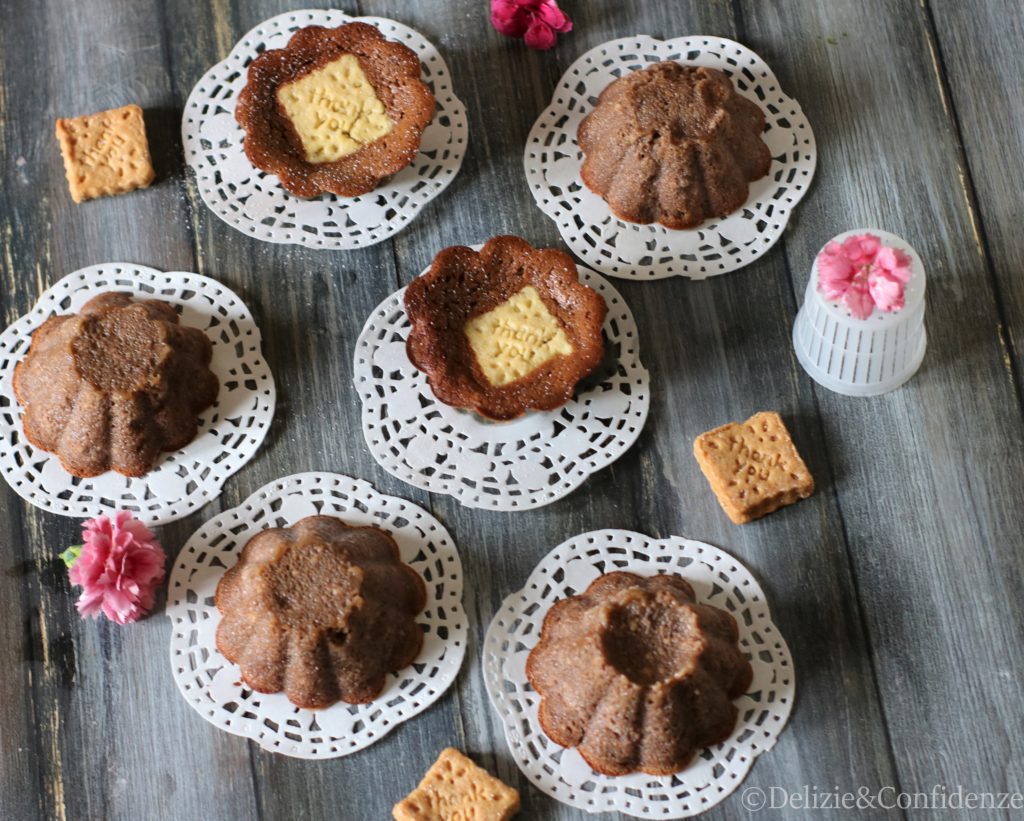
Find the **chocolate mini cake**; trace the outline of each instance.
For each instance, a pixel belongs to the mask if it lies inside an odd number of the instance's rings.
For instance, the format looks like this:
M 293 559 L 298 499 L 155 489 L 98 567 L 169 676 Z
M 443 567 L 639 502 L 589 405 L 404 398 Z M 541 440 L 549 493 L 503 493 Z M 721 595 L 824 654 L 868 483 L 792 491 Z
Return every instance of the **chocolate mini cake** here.
M 684 769 L 696 752 L 731 736 L 738 714 L 732 701 L 748 690 L 753 670 L 739 649 L 737 622 L 728 612 L 695 602 L 694 591 L 683 578 L 669 573 L 646 578 L 628 572 L 612 572 L 597 578 L 584 593 L 557 602 L 545 616 L 539 642 L 529 654 L 526 669 L 528 679 L 541 698 L 539 717 L 543 731 L 560 746 L 575 747 L 594 770 L 612 776 L 638 771 L 664 776 Z
M 579 281 L 576 266 L 569 254 L 553 249 L 535 249 L 519 237 L 503 236 L 488 240 L 479 253 L 461 245 L 445 249 L 436 256 L 428 272 L 411 283 L 405 292 L 405 307 L 411 326 L 406 345 L 410 361 L 425 374 L 436 397 L 446 404 L 475 411 L 493 420 L 509 420 L 531 409 L 550 410 L 569 402 L 578 382 L 594 370 L 602 359 L 604 348 L 601 330 L 607 309 L 602 296 Z
M 381 693 L 388 673 L 396 672 L 412 663 L 422 648 L 423 632 L 414 620 L 426 604 L 425 582 L 410 566 L 402 562 L 397 545 L 390 535 L 376 527 L 353 527 L 334 517 L 312 516 L 290 527 L 267 529 L 247 541 L 235 566 L 226 572 L 217 586 L 216 605 L 223 616 L 216 633 L 216 647 L 230 661 L 239 665 L 244 683 L 260 693 L 284 692 L 292 703 L 303 708 L 324 708 L 340 700 L 349 703 L 370 703 Z
M 266 51 L 256 57 L 249 66 L 247 81 L 237 100 L 236 119 L 245 132 L 244 152 L 255 167 L 278 176 L 285 189 L 298 196 L 314 197 L 326 192 L 349 197 L 371 192 L 381 181 L 412 163 L 418 151 L 422 134 L 434 115 L 435 101 L 431 90 L 420 78 L 420 63 L 415 53 L 405 45 L 386 40 L 376 27 L 363 23 L 351 23 L 331 29 L 313 25 L 296 31 L 285 48 Z
M 738 94 L 728 76 L 715 69 L 685 66 L 668 60 L 618 78 L 603 90 L 593 111 L 580 123 L 576 139 L 585 156 L 580 174 L 585 185 L 604 199 L 618 218 L 639 224 L 656 222 L 674 229 L 692 228 L 709 218 L 722 218 L 742 206 L 748 198 L 749 183 L 766 175 L 773 159 L 761 137 L 766 120 L 759 106 Z
M 34 334 L 27 354 L 14 370 L 14 394 L 24 408 L 23 426 L 26 438 L 37 448 L 56 454 L 67 472 L 79 477 L 91 477 L 111 469 L 128 476 L 143 476 L 153 467 L 161 452 L 183 448 L 197 435 L 197 416 L 216 401 L 220 382 L 210 369 L 212 343 L 201 330 L 181 326 L 173 306 L 159 300 L 133 300 L 127 293 L 101 293 L 84 305 L 79 314 L 51 317 Z

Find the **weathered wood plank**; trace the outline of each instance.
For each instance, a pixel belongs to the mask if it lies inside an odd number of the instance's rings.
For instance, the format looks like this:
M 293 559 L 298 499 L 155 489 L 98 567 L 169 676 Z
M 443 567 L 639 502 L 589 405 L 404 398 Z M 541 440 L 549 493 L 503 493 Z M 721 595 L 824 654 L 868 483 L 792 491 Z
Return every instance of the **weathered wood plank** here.
M 16 283 L 3 297 L 5 319 L 28 311 L 42 289 L 76 268 L 102 261 L 138 261 L 168 270 L 194 268 L 194 250 L 181 186 L 180 105 L 170 85 L 159 3 L 53 2 L 5 13 L 3 166 L 15 171 L 4 187 L 4 280 Z M 167 669 L 168 622 L 159 616 L 129 630 L 79 619 L 66 577 L 54 564 L 55 553 L 81 538 L 75 521 L 42 513 L 18 502 L 25 523 L 22 534 L 10 542 L 21 554 L 4 558 L 4 570 L 24 568 L 21 612 L 30 624 L 23 653 L 4 668 L 5 685 L 33 694 L 35 741 L 21 753 L 37 784 L 26 791 L 0 791 L 0 817 L 32 817 L 17 809 L 26 801 L 39 801 L 38 818 L 147 818 L 157 800 L 187 816 L 250 817 L 254 801 L 246 751 L 233 752 L 228 739 L 167 709 L 182 703 Z M 75 206 L 68 194 L 52 124 L 57 117 L 87 113 L 135 101 L 144 108 L 158 179 L 150 190 Z M 233 776 L 203 796 L 192 790 L 196 772 L 230 772 Z M 25 721 L 17 699 L 2 706 L 4 745 L 24 743 L 6 731 L 8 722 Z M 204 516 L 200 515 L 162 533 L 171 552 Z M 15 504 L 5 486 L 5 501 Z
M 36 571 L 24 549 L 24 532 L 20 509 L 14 493 L 5 486 L 0 497 L 0 535 L 4 546 L 0 555 L 0 601 L 4 601 L 5 617 L 0 622 L 0 655 L 6 671 L 19 670 L 20 675 L 0 674 L 0 806 L 0 811 L 5 817 L 30 818 L 45 811 L 43 785 L 37 772 L 42 740 L 35 721 L 37 707 L 30 670 L 39 668 L 42 661 L 34 656 L 41 648 L 31 603 L 36 596 L 31 578 Z
M 788 232 L 785 251 L 792 264 L 794 295 L 802 293 L 815 251 L 835 232 L 858 225 L 885 227 L 907 238 L 921 253 L 928 271 L 928 352 L 921 372 L 898 393 L 855 401 L 813 387 L 825 434 L 825 446 L 857 582 L 862 616 L 869 632 L 877 680 L 902 788 L 917 790 L 940 784 L 983 790 L 1015 789 L 1012 774 L 1022 772 L 1022 741 L 1004 730 L 1020 716 L 1016 681 L 1024 671 L 1024 642 L 1020 594 L 1024 500 L 1024 428 L 1011 377 L 1004 364 L 995 296 L 962 186 L 957 181 L 959 155 L 954 126 L 944 108 L 929 47 L 927 14 L 913 3 L 743 3 L 748 42 L 778 68 L 781 81 L 802 101 L 818 135 L 822 159 L 816 185 L 800 211 L 798 229 Z
M 936 37 L 932 45 L 936 71 L 948 86 L 945 105 L 949 106 L 965 156 L 957 177 L 971 212 L 973 237 L 993 276 L 1007 350 L 1003 353 L 1007 369 L 1013 369 L 1019 392 L 1024 392 L 1024 290 L 1019 272 L 1024 268 L 1024 236 L 1019 229 L 1024 203 L 1016 171 L 1024 160 L 1024 109 L 1015 90 L 1024 87 L 1024 62 L 1020 58 L 1019 44 L 1024 40 L 1024 7 L 1011 0 L 966 3 L 931 0 L 925 4 L 926 18 L 934 28 Z

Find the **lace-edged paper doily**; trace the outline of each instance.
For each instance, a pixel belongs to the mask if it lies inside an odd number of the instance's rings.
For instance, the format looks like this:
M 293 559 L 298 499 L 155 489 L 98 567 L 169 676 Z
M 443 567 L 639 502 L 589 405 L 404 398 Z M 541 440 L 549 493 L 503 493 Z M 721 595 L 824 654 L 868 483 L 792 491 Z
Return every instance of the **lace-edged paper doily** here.
M 454 95 L 447 65 L 435 47 L 419 33 L 396 21 L 375 17 L 352 17 L 334 10 L 303 10 L 277 15 L 254 28 L 234 47 L 228 57 L 208 71 L 192 90 L 183 112 L 182 135 L 186 158 L 195 172 L 199 191 L 207 206 L 222 219 L 243 233 L 265 241 L 329 249 L 353 249 L 379 243 L 403 229 L 431 199 L 443 191 L 458 173 L 467 147 L 468 129 L 464 104 Z M 236 97 L 245 85 L 248 65 L 257 53 L 285 46 L 295 30 L 311 25 L 335 27 L 355 20 L 375 25 L 387 38 L 412 48 L 420 58 L 423 81 L 431 88 L 438 103 L 434 118 L 423 134 L 420 150 L 413 163 L 367 194 L 349 199 L 328 194 L 309 200 L 293 196 L 282 188 L 277 177 L 252 167 L 242 148 L 243 132 L 234 117 Z
M 167 272 L 128 263 L 107 263 L 84 268 L 65 277 L 43 293 L 35 307 L 0 334 L 0 441 L 0 472 L 18 494 L 36 507 L 65 516 L 87 518 L 121 509 L 128 510 L 147 524 L 162 524 L 182 518 L 218 497 L 224 482 L 254 456 L 270 427 L 275 405 L 275 384 L 261 349 L 261 335 L 249 311 L 236 294 L 212 279 L 194 273 Z M 128 478 L 112 471 L 84 480 L 68 474 L 57 457 L 31 446 L 23 434 L 21 408 L 13 394 L 13 371 L 30 346 L 31 335 L 48 317 L 76 312 L 92 297 L 111 290 L 131 293 L 134 297 L 164 299 L 179 308 L 181 323 L 203 330 L 214 344 L 211 368 L 221 382 L 216 403 L 201 414 L 197 438 L 180 450 L 163 454 L 154 469 L 142 477 Z
M 386 300 L 371 315 L 356 344 L 353 380 L 362 401 L 362 427 L 367 444 L 376 461 L 396 478 L 428 491 L 449 494 L 468 507 L 502 510 L 522 510 L 544 506 L 572 492 L 590 475 L 621 457 L 634 444 L 646 421 L 650 403 L 649 374 L 640 361 L 637 325 L 624 299 L 604 278 L 580 265 L 580 280 L 602 294 L 609 308 L 604 327 L 607 360 L 581 384 L 572 400 L 555 411 L 529 413 L 518 419 L 502 423 L 491 422 L 465 410 L 450 407 L 436 399 L 424 375 L 413 366 L 406 353 L 406 338 L 410 327 L 404 309 L 404 287 Z
M 759 754 L 773 747 L 790 714 L 794 696 L 794 673 L 789 649 L 771 618 L 761 587 L 742 564 L 714 546 L 678 537 L 656 540 L 631 531 L 603 530 L 579 535 L 558 546 L 541 561 L 522 590 L 507 597 L 486 632 L 483 654 L 483 671 L 488 694 L 503 723 L 507 740 L 517 764 L 533 785 L 561 802 L 593 813 L 617 811 L 644 818 L 685 818 L 708 810 L 736 789 Z M 736 701 L 740 713 L 734 732 L 726 742 L 706 749 L 681 773 L 663 777 L 638 774 L 614 777 L 595 773 L 575 749 L 563 749 L 545 736 L 538 722 L 539 699 L 526 679 L 525 666 L 529 651 L 536 645 L 544 615 L 557 600 L 583 592 L 600 574 L 623 569 L 645 576 L 674 571 L 690 581 L 700 601 L 727 610 L 738 620 L 741 647 L 753 666 L 754 676 L 748 693 Z
M 454 682 L 466 650 L 467 621 L 462 605 L 463 576 L 460 558 L 445 527 L 419 507 L 399 498 L 380 494 L 364 481 L 328 473 L 305 473 L 282 478 L 258 490 L 239 507 L 220 514 L 197 530 L 179 553 L 170 577 L 167 612 L 173 623 L 170 654 L 173 675 L 181 693 L 200 715 L 218 728 L 253 740 L 265 749 L 298 758 L 323 759 L 344 756 L 367 747 L 435 702 Z M 287 526 L 312 515 L 336 516 L 352 525 L 373 525 L 390 533 L 398 543 L 403 561 L 411 565 L 427 584 L 427 607 L 416 620 L 425 630 L 423 649 L 411 667 L 388 676 L 384 691 L 370 704 L 352 705 L 339 702 L 326 709 L 310 710 L 295 707 L 282 692 L 268 695 L 252 691 L 241 683 L 239 670 L 216 650 L 215 633 L 221 618 L 213 600 L 218 582 L 250 538 L 266 528 Z
M 623 278 L 654 279 L 676 275 L 699 279 L 736 270 L 761 257 L 780 238 L 793 208 L 806 192 L 814 173 L 817 156 L 813 132 L 799 104 L 780 90 L 778 81 L 766 63 L 749 49 L 729 39 L 695 36 L 663 41 L 646 36 L 614 40 L 592 49 L 576 60 L 562 77 L 551 103 L 531 128 L 524 155 L 525 170 L 533 195 L 541 209 L 557 223 L 563 239 L 582 260 L 603 273 Z M 664 59 L 719 69 L 730 76 L 739 92 L 759 105 L 767 117 L 763 137 L 774 159 L 767 176 L 751 184 L 747 204 L 723 220 L 710 220 L 691 230 L 672 230 L 656 224 L 639 225 L 616 219 L 604 201 L 581 183 L 580 170 L 583 156 L 575 140 L 579 123 L 593 108 L 599 94 L 614 79 Z

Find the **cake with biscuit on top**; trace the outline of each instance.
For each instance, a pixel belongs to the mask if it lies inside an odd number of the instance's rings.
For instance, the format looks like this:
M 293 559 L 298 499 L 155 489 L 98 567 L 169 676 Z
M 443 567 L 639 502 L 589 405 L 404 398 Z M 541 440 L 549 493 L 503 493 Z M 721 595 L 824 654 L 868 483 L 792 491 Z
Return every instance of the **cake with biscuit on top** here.
M 488 241 L 479 252 L 461 245 L 444 249 L 435 258 L 429 270 L 406 288 L 404 303 L 411 326 L 406 347 L 410 362 L 425 374 L 436 397 L 448 405 L 468 409 L 494 420 L 510 420 L 530 410 L 552 410 L 570 401 L 578 383 L 598 367 L 604 355 L 602 327 L 608 307 L 598 292 L 580 282 L 576 265 L 569 255 L 557 249 L 536 249 L 517 236 L 499 236 Z
M 375 26 L 355 22 L 332 28 L 311 25 L 295 32 L 285 48 L 266 51 L 253 59 L 236 107 L 236 119 L 245 132 L 244 150 L 253 166 L 278 176 L 285 189 L 298 196 L 314 197 L 326 192 L 350 198 L 370 192 L 384 180 L 412 163 L 418 153 L 422 134 L 433 118 L 436 99 L 421 78 L 420 60 L 408 46 L 387 40 Z

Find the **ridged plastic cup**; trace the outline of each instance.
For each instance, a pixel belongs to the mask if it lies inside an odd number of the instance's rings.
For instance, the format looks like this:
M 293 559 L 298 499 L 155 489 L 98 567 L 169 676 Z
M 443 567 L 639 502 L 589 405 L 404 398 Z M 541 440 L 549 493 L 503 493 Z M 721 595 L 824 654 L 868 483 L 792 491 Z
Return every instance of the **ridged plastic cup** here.
M 926 349 L 927 341 L 924 323 L 926 276 L 922 261 L 914 249 L 902 238 L 879 229 L 854 229 L 838 235 L 832 241 L 841 242 L 851 236 L 868 233 L 878 236 L 883 244 L 906 252 L 912 258 L 912 273 L 906 287 L 904 308 L 894 313 L 885 313 L 876 308 L 868 318 L 863 320 L 853 316 L 844 306 L 825 299 L 818 291 L 818 265 L 816 256 L 803 301 L 793 328 L 793 343 L 799 363 L 815 381 L 832 391 L 849 396 L 872 396 L 889 392 L 904 384 L 918 370 Z

